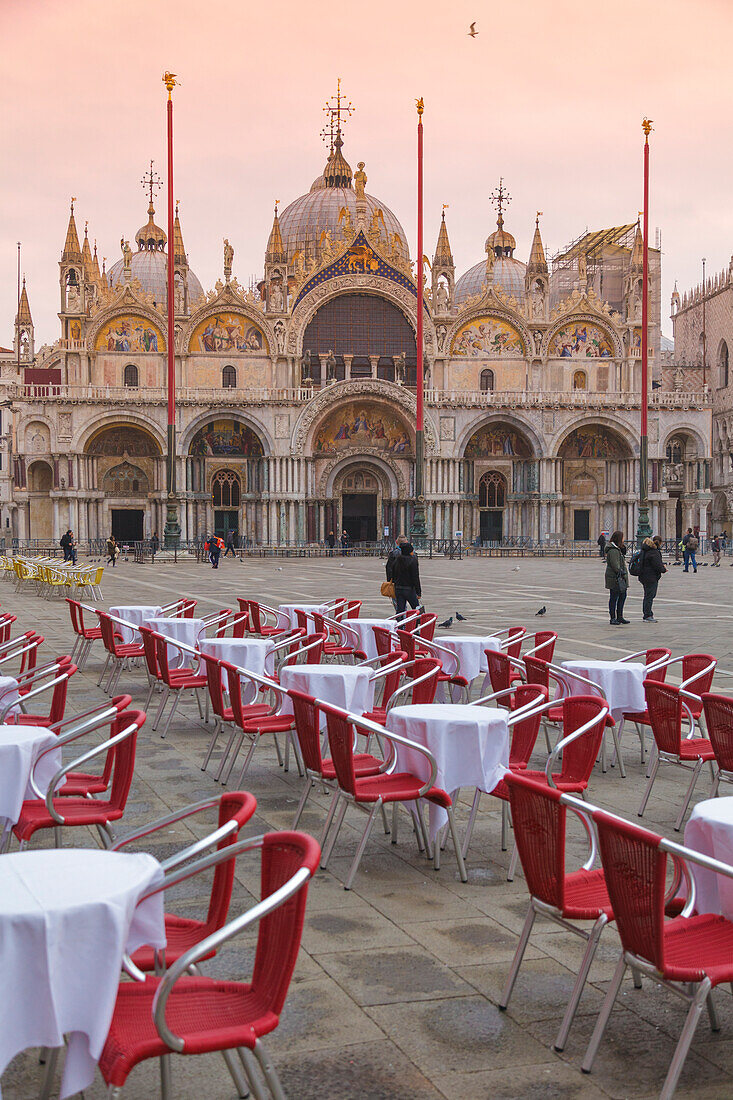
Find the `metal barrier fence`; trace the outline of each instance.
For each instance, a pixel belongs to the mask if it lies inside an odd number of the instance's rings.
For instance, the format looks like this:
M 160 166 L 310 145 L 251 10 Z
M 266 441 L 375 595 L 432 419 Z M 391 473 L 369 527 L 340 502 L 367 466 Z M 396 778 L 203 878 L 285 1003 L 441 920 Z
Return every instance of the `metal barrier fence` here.
M 265 558 L 386 557 L 395 545 L 394 540 L 384 539 L 376 542 L 357 543 L 343 548 L 339 543 L 332 549 L 326 544 L 289 542 L 273 544 L 250 544 L 233 549 L 235 556 L 241 560 L 252 557 Z M 162 547 L 153 552 L 150 540 L 134 543 L 134 561 L 140 563 L 175 563 L 181 560 L 194 558 L 198 563 L 208 559 L 208 552 L 200 540 L 193 542 L 180 542 L 176 548 L 167 549 Z M 413 539 L 416 551 L 422 556 L 427 558 L 442 557 L 452 560 L 461 560 L 465 549 L 460 539 Z

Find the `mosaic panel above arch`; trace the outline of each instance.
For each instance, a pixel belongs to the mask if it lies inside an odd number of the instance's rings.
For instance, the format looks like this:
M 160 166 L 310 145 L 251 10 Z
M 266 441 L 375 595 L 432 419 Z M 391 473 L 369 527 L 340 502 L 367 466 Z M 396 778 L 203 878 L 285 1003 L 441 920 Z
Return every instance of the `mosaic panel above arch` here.
M 128 425 L 115 425 L 102 429 L 94 435 L 85 448 L 87 454 L 120 458 L 125 454 L 137 457 L 153 457 L 161 453 L 156 441 L 146 432 L 138 428 Z
M 244 314 L 223 311 L 205 318 L 193 330 L 189 344 L 189 351 L 193 353 L 211 354 L 224 353 L 255 353 L 263 351 L 268 352 L 267 340 L 261 329 Z
M 192 456 L 208 457 L 215 456 L 242 457 L 262 457 L 264 453 L 262 442 L 255 432 L 246 425 L 232 419 L 223 419 L 219 418 L 208 422 L 200 428 L 191 441 L 188 453 Z
M 583 359 L 592 358 L 612 358 L 614 354 L 614 346 L 607 332 L 598 326 L 584 322 L 565 325 L 552 336 L 549 347 L 549 356 L 559 358 Z
M 321 424 L 314 437 L 313 448 L 314 455 L 337 454 L 343 450 L 364 449 L 383 451 L 390 454 L 412 454 L 412 445 L 407 425 L 390 410 L 379 404 L 362 401 L 356 401 L 340 407 L 329 415 Z
M 485 316 L 471 320 L 462 325 L 453 339 L 451 351 L 454 356 L 462 357 L 493 358 L 507 357 L 512 358 L 523 358 L 526 353 L 524 342 L 518 330 L 508 322 L 497 317 Z
M 525 458 L 532 458 L 532 451 L 526 439 L 512 425 L 491 423 L 484 425 L 475 432 L 468 441 L 464 454 L 465 459 L 481 459 L 498 456 Z
M 629 457 L 629 449 L 619 436 L 605 427 L 593 426 L 574 429 L 563 442 L 559 450 L 559 457 L 569 460 L 578 459 L 617 459 Z
M 116 317 L 104 324 L 98 332 L 95 343 L 95 351 L 122 352 L 126 353 L 133 352 L 143 353 L 150 352 L 162 352 L 166 350 L 165 339 L 160 329 L 147 318 L 139 315 L 131 314 Z

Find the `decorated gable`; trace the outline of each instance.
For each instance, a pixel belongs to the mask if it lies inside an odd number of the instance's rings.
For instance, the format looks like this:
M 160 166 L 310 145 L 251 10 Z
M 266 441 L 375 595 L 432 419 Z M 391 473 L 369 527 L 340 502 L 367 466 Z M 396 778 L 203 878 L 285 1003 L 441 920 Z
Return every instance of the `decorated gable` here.
M 342 275 L 366 274 L 378 276 L 397 283 L 416 296 L 416 288 L 411 278 L 391 266 L 376 253 L 361 230 L 347 250 L 332 263 L 323 268 L 306 281 L 298 295 L 295 306 L 311 291 L 320 284 Z
M 207 354 L 226 353 L 254 353 L 263 351 L 267 353 L 267 342 L 262 331 L 243 314 L 222 312 L 207 317 L 198 324 L 192 335 L 189 346 L 190 352 Z
M 116 317 L 103 325 L 96 338 L 95 351 L 134 353 L 162 352 L 166 350 L 165 340 L 161 331 L 145 317 L 137 315 L 126 315 Z
M 232 419 L 215 419 L 203 426 L 195 435 L 188 451 L 193 456 L 261 457 L 263 453 L 262 442 L 252 429 Z
M 586 322 L 569 324 L 557 331 L 550 342 L 549 356 L 559 358 L 611 358 L 615 355 L 613 345 L 607 332 L 597 326 Z
M 467 444 L 464 456 L 467 459 L 481 459 L 499 456 L 527 458 L 531 457 L 531 450 L 526 440 L 510 426 L 505 424 L 485 424 L 474 433 Z
M 574 429 L 564 441 L 560 449 L 560 457 L 567 460 L 578 459 L 614 459 L 625 457 L 627 450 L 616 434 L 602 427 L 595 426 Z
M 520 333 L 508 322 L 500 318 L 485 316 L 473 320 L 464 324 L 457 333 L 452 343 L 452 354 L 457 357 L 496 358 L 506 357 L 520 358 L 525 356 L 525 347 Z

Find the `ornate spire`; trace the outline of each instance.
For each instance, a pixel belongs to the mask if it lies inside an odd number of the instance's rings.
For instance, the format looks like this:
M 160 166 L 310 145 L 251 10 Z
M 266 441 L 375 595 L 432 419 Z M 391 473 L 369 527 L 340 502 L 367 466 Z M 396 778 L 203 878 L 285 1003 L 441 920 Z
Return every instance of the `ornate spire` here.
M 82 248 L 82 259 L 85 275 L 88 281 L 93 281 L 93 264 L 91 250 L 88 238 L 88 222 L 85 220 L 84 236 L 84 240 Z
M 539 226 L 539 218 L 543 212 L 538 211 L 536 217 L 536 225 L 530 253 L 529 262 L 527 268 L 527 273 L 532 275 L 541 274 L 547 275 L 548 268 Z
M 322 138 L 329 143 L 329 156 L 323 174 L 326 188 L 350 188 L 352 184 L 352 170 L 341 151 L 343 147 L 342 132 L 342 124 L 355 110 L 350 101 L 346 103 L 340 89 L 340 78 L 338 78 L 337 93 L 326 102 L 323 109 L 330 118 L 322 133 Z
M 267 263 L 283 263 L 287 262 L 287 255 L 283 240 L 281 233 L 278 215 L 278 208 L 279 200 L 275 201 L 273 224 L 268 242 L 265 259 Z
M 639 220 L 637 220 L 635 236 L 630 259 L 630 271 L 643 271 L 643 237 Z
M 149 192 L 148 217 L 148 223 L 139 229 L 135 236 L 136 242 L 139 250 L 157 251 L 164 251 L 167 240 L 167 236 L 163 229 L 157 226 L 154 221 L 155 210 L 153 200 L 154 189 L 162 186 L 162 181 L 153 169 L 154 161 L 151 159 L 149 171 L 143 176 L 141 183 L 144 189 Z
M 16 325 L 23 324 L 33 324 L 26 287 L 26 280 L 24 275 L 22 285 L 22 289 L 16 319 Z
M 448 235 L 445 218 L 445 206 L 442 213 L 441 223 L 433 261 L 434 266 L 438 265 L 453 266 L 453 260 Z
M 81 251 L 74 216 L 74 206 L 75 198 L 71 197 L 70 214 L 65 243 L 62 255 L 62 261 L 81 263 L 82 261 Z
M 485 244 L 485 251 L 493 253 L 494 258 L 505 256 L 511 257 L 516 247 L 516 242 L 514 237 L 504 229 L 503 208 L 511 202 L 511 197 L 503 185 L 503 177 L 501 177 L 498 188 L 490 197 L 491 202 L 497 207 L 497 230 L 489 236 Z
M 97 256 L 97 244 L 95 238 L 94 242 L 92 264 L 92 277 L 95 284 L 99 284 L 101 279 L 99 264 Z
M 101 284 L 104 289 L 107 289 L 109 285 L 106 270 L 106 257 L 103 257 L 102 263 L 101 280 Z
M 181 225 L 178 211 L 179 205 L 178 200 L 176 202 L 174 224 L 174 241 L 173 252 L 175 265 L 187 265 L 187 258 L 183 241 Z

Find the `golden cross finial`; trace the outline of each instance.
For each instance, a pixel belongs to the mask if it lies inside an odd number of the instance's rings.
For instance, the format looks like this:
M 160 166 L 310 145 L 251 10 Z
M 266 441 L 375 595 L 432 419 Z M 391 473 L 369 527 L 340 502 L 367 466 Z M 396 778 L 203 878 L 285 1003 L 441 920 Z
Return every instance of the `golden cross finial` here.
M 163 75 L 162 79 L 168 92 L 168 99 L 172 98 L 171 94 L 174 87 L 179 83 L 176 78 L 176 74 L 166 71 Z
M 340 139 L 343 114 L 344 120 L 354 113 L 355 109 L 350 100 L 347 104 L 340 91 L 341 80 L 340 76 L 337 80 L 337 93 L 328 100 L 322 110 L 330 117 L 328 123 L 320 133 L 323 140 L 329 142 L 331 151 L 333 151 L 335 136 Z
M 419 118 L 421 118 L 424 110 L 424 104 L 423 97 L 421 97 L 416 99 L 416 107 Z
M 278 212 L 278 207 L 280 202 L 279 198 L 275 199 L 274 210 L 276 216 Z
M 85 236 L 87 235 L 88 231 L 88 220 L 85 220 Z
M 75 196 L 71 196 L 71 215 L 73 215 L 74 211 L 74 204 L 77 200 Z
M 179 204 L 180 200 L 176 199 L 175 208 L 175 216 L 178 217 L 179 208 Z
M 496 191 L 489 196 L 491 202 L 497 207 L 499 220 L 503 220 L 503 208 L 511 202 L 511 197 L 508 192 L 503 186 L 503 177 L 500 177 L 500 182 Z
M 652 131 L 653 127 L 652 125 L 653 121 L 645 117 L 642 122 L 642 128 L 646 138 L 648 140 L 649 133 Z
M 149 191 L 149 198 L 151 204 L 153 201 L 153 190 L 157 187 L 162 187 L 162 179 L 153 171 L 154 160 L 150 159 L 150 167 L 147 173 L 145 173 L 141 181 L 143 188 Z
M 543 211 L 538 210 L 536 213 L 536 227 L 540 226 L 539 225 L 539 218 L 543 215 Z

